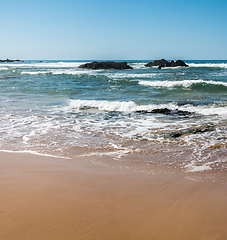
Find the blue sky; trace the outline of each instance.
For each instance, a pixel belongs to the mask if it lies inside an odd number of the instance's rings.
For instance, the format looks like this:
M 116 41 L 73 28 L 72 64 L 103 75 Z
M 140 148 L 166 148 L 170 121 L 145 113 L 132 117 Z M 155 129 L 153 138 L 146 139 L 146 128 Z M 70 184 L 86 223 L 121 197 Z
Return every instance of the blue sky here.
M 193 0 L 189 1 L 171 0 L 154 1 L 142 0 L 109 0 L 63 0 L 41 0 L 37 1 L 25 0 L 8 0 L 1 2 L 1 22 L 0 59 L 11 58 L 27 59 L 76 60 L 114 60 L 129 59 L 148 60 L 164 58 L 169 59 L 227 59 L 227 0 Z

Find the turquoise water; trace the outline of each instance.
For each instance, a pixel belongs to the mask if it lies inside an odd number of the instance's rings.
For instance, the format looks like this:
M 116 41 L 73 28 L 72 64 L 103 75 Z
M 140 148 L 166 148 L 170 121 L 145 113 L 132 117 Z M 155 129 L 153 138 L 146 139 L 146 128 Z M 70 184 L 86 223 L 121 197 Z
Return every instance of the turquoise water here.
M 25 151 L 42 154 L 72 158 L 77 154 L 76 148 L 90 148 L 89 153 L 92 157 L 96 154 L 108 155 L 119 161 L 133 154 L 137 154 L 138 162 L 151 163 L 149 156 L 160 155 L 158 162 L 165 165 L 173 166 L 187 172 L 212 171 L 226 171 L 227 165 L 226 147 L 227 143 L 227 61 L 184 61 L 190 66 L 186 68 L 169 68 L 161 69 L 144 67 L 148 61 L 127 61 L 134 70 L 88 70 L 77 67 L 86 61 L 27 61 L 18 63 L 0 63 L 0 149 L 10 151 Z M 155 113 L 151 110 L 166 108 L 170 110 L 169 114 Z M 199 131 L 194 129 L 204 129 Z

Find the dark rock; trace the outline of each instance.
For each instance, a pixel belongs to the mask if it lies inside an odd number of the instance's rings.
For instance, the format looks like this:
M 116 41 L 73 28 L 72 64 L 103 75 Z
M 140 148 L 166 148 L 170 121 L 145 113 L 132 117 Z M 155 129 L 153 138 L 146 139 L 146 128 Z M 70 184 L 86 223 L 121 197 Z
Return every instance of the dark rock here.
M 188 67 L 187 63 L 186 65 L 185 62 L 181 60 L 173 61 L 169 62 L 164 59 L 160 59 L 162 60 L 156 60 L 153 62 L 148 62 L 145 66 L 145 67 L 149 67 L 158 66 L 158 70 L 159 69 L 166 67 L 177 67 L 179 66 L 184 67 Z
M 212 124 L 207 124 L 200 126 L 196 128 L 193 128 L 191 129 L 192 133 L 201 133 L 210 131 L 214 131 L 215 129 L 214 125 Z
M 167 108 L 164 108 L 160 109 L 154 109 L 150 112 L 153 113 L 157 113 L 166 114 L 170 114 L 171 112 L 171 110 Z
M 176 60 L 178 61 L 171 61 L 171 66 L 174 67 L 178 66 L 185 67 L 189 67 L 185 62 L 181 60 Z
M 193 113 L 188 111 L 178 110 L 174 110 L 170 112 L 173 114 L 181 115 L 186 116 L 194 114 Z
M 164 114 L 166 115 L 173 114 L 187 116 L 192 114 L 194 113 L 186 111 L 175 109 L 177 110 L 171 110 L 167 108 L 162 108 L 160 109 L 154 109 L 150 111 L 148 110 L 139 110 L 135 112 L 137 113 L 141 113 L 145 114 L 152 113 Z
M 169 114 L 171 113 L 171 110 L 167 108 L 163 108 L 159 109 L 154 109 L 150 111 L 148 110 L 139 110 L 135 112 L 137 113 L 144 113 L 142 114 L 154 113 Z
M 183 135 L 185 135 L 201 133 L 212 131 L 216 130 L 215 129 L 214 125 L 212 124 L 205 124 L 198 127 L 194 128 L 185 129 L 178 131 L 170 133 L 169 136 L 174 137 L 172 138 L 177 138 Z
M 220 137 L 215 140 L 226 140 L 227 138 L 227 137 Z
M 180 136 L 184 134 L 180 132 L 174 132 L 170 134 L 171 137 L 176 138 L 180 137 Z
M 93 61 L 95 62 L 83 64 L 79 66 L 79 68 L 94 69 L 92 70 L 103 69 L 116 69 L 120 70 L 129 69 L 133 69 L 132 67 L 127 64 L 127 62 L 113 62 L 109 61 L 105 62 L 99 62 Z
M 5 60 L 0 60 L 0 62 L 22 62 L 24 61 L 18 60 L 13 60 L 7 59 Z
M 164 59 L 160 59 L 162 60 L 156 60 L 153 62 L 149 62 L 144 66 L 149 67 L 157 66 L 160 67 L 165 67 L 170 66 L 170 63 Z

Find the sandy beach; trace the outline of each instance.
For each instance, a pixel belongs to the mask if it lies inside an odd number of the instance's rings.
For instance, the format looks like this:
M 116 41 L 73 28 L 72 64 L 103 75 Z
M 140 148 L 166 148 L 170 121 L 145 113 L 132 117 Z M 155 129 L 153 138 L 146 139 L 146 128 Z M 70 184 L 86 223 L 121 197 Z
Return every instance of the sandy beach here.
M 206 240 L 213 239 L 227 239 L 227 186 L 218 184 L 203 182 L 197 182 L 187 179 L 182 174 L 148 174 L 124 169 L 107 167 L 95 164 L 85 158 L 69 160 L 24 154 L 8 153 L 0 153 L 0 190 L 1 194 L 0 215 L 0 239 L 9 240 L 28 240 L 93 239 L 170 239 L 202 239 Z

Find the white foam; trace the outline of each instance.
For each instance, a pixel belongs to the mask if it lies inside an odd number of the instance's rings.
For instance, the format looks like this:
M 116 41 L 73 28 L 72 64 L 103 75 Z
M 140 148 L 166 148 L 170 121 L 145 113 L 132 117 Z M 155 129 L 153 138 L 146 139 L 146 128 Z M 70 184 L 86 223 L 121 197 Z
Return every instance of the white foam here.
M 120 150 L 116 151 L 102 152 L 94 152 L 86 154 L 79 155 L 78 157 L 86 157 L 99 156 L 103 157 L 101 156 L 110 156 L 114 158 L 115 159 L 119 159 L 123 156 L 128 154 L 131 151 L 129 150 Z
M 27 142 L 31 139 L 29 138 L 36 135 L 36 134 L 35 130 L 33 130 L 28 134 L 24 135 L 22 138 L 25 144 L 27 144 Z
M 9 69 L 6 67 L 1 67 L 0 65 L 0 71 L 7 70 Z
M 227 68 L 227 63 L 188 63 L 189 67 L 212 67 L 216 68 L 214 67 L 223 68 Z
M 227 117 L 227 106 L 218 106 L 214 104 L 210 104 L 212 105 L 202 106 L 195 106 L 189 105 L 181 106 L 177 109 L 185 111 L 193 112 L 204 115 L 218 115 L 223 117 Z
M 69 102 L 69 106 L 63 108 L 64 111 L 70 111 L 75 110 L 80 111 L 80 109 L 87 108 L 95 108 L 101 111 L 115 111 L 128 113 L 132 112 L 141 111 L 151 111 L 158 108 L 160 109 L 165 108 L 167 108 L 171 110 L 175 110 L 177 109 L 179 110 L 193 112 L 204 115 L 218 115 L 227 116 L 227 106 L 218 106 L 214 104 L 210 105 L 200 106 L 193 106 L 189 104 L 187 105 L 181 106 L 177 106 L 177 105 L 173 103 L 154 105 L 156 104 L 142 105 L 137 105 L 132 101 L 127 101 L 129 102 L 124 101 L 120 102 L 121 101 L 112 101 L 90 100 L 83 100 L 77 99 L 79 100 L 70 100 Z
M 153 109 L 162 108 L 168 108 L 172 110 L 176 110 L 178 108 L 176 104 L 172 103 L 164 104 L 160 104 L 157 106 L 156 104 L 142 105 L 138 105 L 132 101 L 112 101 L 92 100 L 82 100 L 79 99 L 75 100 L 69 100 L 69 106 L 65 107 L 62 108 L 63 111 L 73 111 L 71 110 L 78 111 L 84 108 L 93 108 L 97 109 L 101 111 L 113 111 L 129 113 L 139 111 L 144 111 L 142 110 L 148 111 L 152 111 Z
M 23 71 L 23 72 L 20 73 L 22 74 L 26 74 L 33 75 L 46 74 L 50 72 L 46 71 L 29 71 L 31 72 L 27 71 Z
M 114 111 L 127 112 L 131 112 L 136 110 L 136 108 L 137 108 L 135 103 L 131 101 L 127 102 L 123 102 L 117 101 L 116 102 L 106 101 L 86 100 L 70 100 L 70 104 L 69 108 L 70 110 L 75 109 L 80 110 L 78 109 L 86 107 L 91 108 L 97 108 L 102 111 Z
M 72 159 L 67 157 L 57 156 L 48 154 L 40 153 L 35 151 L 25 150 L 19 151 L 5 150 L 1 150 L 0 148 L 0 152 L 13 153 L 27 153 L 29 154 L 42 156 L 55 158 L 68 159 Z
M 51 70 L 50 72 L 54 75 L 60 75 L 64 74 L 73 75 L 84 75 L 88 74 L 93 75 L 97 75 L 93 73 L 92 74 L 91 70 L 83 71 L 84 70 L 70 69 L 58 69 L 56 70 Z
M 134 68 L 132 69 L 138 69 L 147 68 L 145 67 L 146 63 L 147 62 L 139 62 L 135 63 L 130 63 L 128 64 Z
M 139 84 L 142 85 L 154 87 L 164 87 L 171 88 L 175 87 L 182 86 L 186 88 L 189 87 L 194 84 L 201 83 L 217 85 L 220 85 L 227 86 L 227 82 L 219 82 L 210 80 L 210 81 L 199 79 L 197 80 L 190 80 L 172 81 L 139 81 Z
M 211 167 L 205 163 L 206 164 L 204 164 L 200 166 L 198 166 L 191 164 L 186 165 L 185 167 L 187 170 L 187 172 L 200 172 L 204 171 L 211 170 Z
M 97 74 L 92 73 L 88 71 L 85 71 L 81 70 L 81 71 L 76 69 L 72 69 L 68 68 L 70 69 L 53 69 L 37 71 L 33 71 L 33 69 L 30 71 L 22 71 L 21 74 L 37 75 L 42 74 L 47 74 L 49 73 L 55 75 L 60 75 L 64 74 L 73 75 L 80 75 L 84 74 L 97 75 Z
M 76 68 L 80 65 L 84 63 L 85 62 L 35 62 L 29 63 L 23 62 L 25 63 L 3 63 L 0 65 L 5 67 L 20 68 Z
M 108 77 L 116 79 L 129 78 L 152 78 L 158 75 L 155 73 L 142 73 L 138 74 L 128 73 L 110 73 L 112 74 L 107 74 Z

